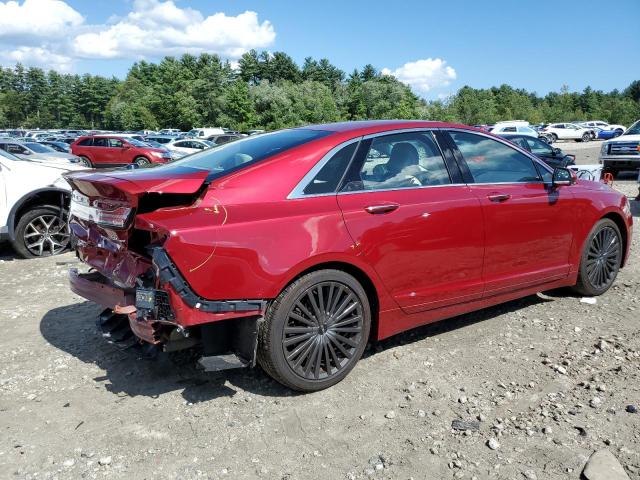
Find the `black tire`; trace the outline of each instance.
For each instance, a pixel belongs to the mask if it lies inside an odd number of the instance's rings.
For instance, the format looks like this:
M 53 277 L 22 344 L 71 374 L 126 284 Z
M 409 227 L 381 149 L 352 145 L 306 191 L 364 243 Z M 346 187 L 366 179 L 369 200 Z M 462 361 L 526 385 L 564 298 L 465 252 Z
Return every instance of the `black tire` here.
M 93 168 L 93 165 L 89 158 L 85 156 L 80 156 L 80 163 L 84 166 L 88 168 Z
M 142 156 L 138 157 L 137 156 L 134 160 L 134 163 L 141 167 L 145 167 L 150 165 L 151 163 L 146 157 Z
M 591 136 L 590 133 L 587 132 L 582 135 L 581 141 L 584 142 L 589 142 L 591 140 Z
M 35 258 L 55 255 L 65 252 L 69 246 L 70 235 L 66 218 L 61 218 L 60 208 L 53 206 L 36 206 L 24 212 L 18 221 L 15 231 L 15 239 L 12 243 L 14 249 L 22 258 Z M 42 240 L 42 249 L 37 243 Z M 49 223 L 49 227 L 45 226 Z
M 621 136 L 624 133 L 623 130 L 619 129 L 616 129 L 614 133 L 614 138 L 617 137 Z
M 601 295 L 607 291 L 615 281 L 623 256 L 622 236 L 618 227 L 611 219 L 601 219 L 593 226 L 583 246 L 577 282 L 573 290 L 584 296 L 596 296 Z
M 551 133 L 550 135 L 551 143 L 554 143 L 558 141 L 558 137 L 555 133 Z
M 340 270 L 327 269 L 309 273 L 289 285 L 268 307 L 264 323 L 260 326 L 257 357 L 262 368 L 275 380 L 292 389 L 304 392 L 318 391 L 337 384 L 351 371 L 362 355 L 368 340 L 371 322 L 371 310 L 366 292 L 358 281 L 350 275 Z M 285 326 L 290 331 L 285 333 Z

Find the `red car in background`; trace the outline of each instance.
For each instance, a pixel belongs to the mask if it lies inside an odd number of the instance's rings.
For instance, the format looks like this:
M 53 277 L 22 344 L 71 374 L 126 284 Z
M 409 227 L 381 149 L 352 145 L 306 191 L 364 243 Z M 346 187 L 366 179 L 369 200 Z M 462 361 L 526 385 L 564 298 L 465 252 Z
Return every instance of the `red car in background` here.
M 82 136 L 70 145 L 71 151 L 74 155 L 79 156 L 83 164 L 89 168 L 126 166 L 133 163 L 143 166 L 166 163 L 172 160 L 171 154 L 165 150 L 155 148 L 134 138 L 109 135 Z
M 369 340 L 378 340 L 417 326 L 553 288 L 571 286 L 583 295 L 600 295 L 610 288 L 629 254 L 632 220 L 628 198 L 603 183 L 579 180 L 567 168 L 552 169 L 523 148 L 485 132 L 460 125 L 419 121 L 369 121 L 309 126 L 248 137 L 158 168 L 106 173 L 81 172 L 64 175 L 73 187 L 70 221 L 80 259 L 91 267 L 90 273 L 69 272 L 73 291 L 107 308 L 98 322 L 105 336 L 115 342 L 141 342 L 163 350 L 176 359 L 200 356 L 200 364 L 208 371 L 259 364 L 274 378 L 290 388 L 308 392 L 336 384 L 354 367 Z

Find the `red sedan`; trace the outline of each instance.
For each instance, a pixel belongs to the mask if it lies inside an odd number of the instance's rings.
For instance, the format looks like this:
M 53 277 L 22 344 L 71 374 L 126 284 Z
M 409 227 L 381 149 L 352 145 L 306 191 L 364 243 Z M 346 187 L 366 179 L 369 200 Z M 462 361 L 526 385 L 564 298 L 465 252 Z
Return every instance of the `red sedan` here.
M 107 308 L 98 322 L 107 338 L 117 342 L 137 342 L 163 350 L 176 359 L 198 356 L 204 369 L 214 370 L 259 364 L 275 379 L 294 390 L 311 391 L 329 387 L 344 378 L 361 356 L 369 339 L 378 340 L 417 326 L 553 288 L 571 286 L 583 295 L 601 295 L 609 289 L 628 256 L 632 222 L 628 199 L 603 183 L 578 180 L 567 168 L 552 169 L 526 151 L 505 140 L 466 126 L 422 121 L 370 121 L 309 126 L 250 137 L 157 168 L 104 173 L 82 172 L 66 175 L 73 188 L 70 226 L 76 238 L 79 258 L 93 268 L 91 273 L 70 272 L 73 291 Z
M 152 147 L 145 143 L 129 136 L 97 135 L 95 136 L 79 137 L 70 147 L 73 154 L 80 157 L 82 163 L 88 167 L 114 167 L 130 165 L 134 163 L 140 166 L 147 166 L 151 164 L 166 163 L 173 159 L 168 151 Z

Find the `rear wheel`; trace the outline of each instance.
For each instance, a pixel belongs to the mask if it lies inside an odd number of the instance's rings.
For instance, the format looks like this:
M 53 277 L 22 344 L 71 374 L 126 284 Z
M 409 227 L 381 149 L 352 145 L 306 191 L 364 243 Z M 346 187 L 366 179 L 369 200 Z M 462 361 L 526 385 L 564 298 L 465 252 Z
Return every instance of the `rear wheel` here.
M 321 270 L 305 275 L 288 286 L 268 308 L 265 320 L 260 329 L 258 348 L 258 361 L 265 371 L 277 381 L 292 389 L 308 392 L 327 388 L 339 382 L 350 372 L 362 355 L 368 340 L 371 321 L 371 311 L 366 293 L 358 281 L 346 273 L 338 270 Z
M 551 143 L 554 143 L 558 141 L 558 137 L 555 133 L 551 133 L 550 135 Z
M 614 138 L 619 136 L 622 135 L 623 131 L 622 129 L 616 129 L 614 133 Z
M 56 255 L 66 250 L 69 245 L 70 234 L 67 222 L 59 208 L 52 206 L 39 206 L 31 209 L 22 214 L 16 226 L 13 247 L 22 258 L 30 258 Z
M 601 219 L 594 226 L 588 236 L 582 252 L 577 284 L 574 288 L 581 295 L 596 296 L 605 293 L 611 286 L 615 280 L 622 260 L 622 238 L 618 226 L 611 219 Z

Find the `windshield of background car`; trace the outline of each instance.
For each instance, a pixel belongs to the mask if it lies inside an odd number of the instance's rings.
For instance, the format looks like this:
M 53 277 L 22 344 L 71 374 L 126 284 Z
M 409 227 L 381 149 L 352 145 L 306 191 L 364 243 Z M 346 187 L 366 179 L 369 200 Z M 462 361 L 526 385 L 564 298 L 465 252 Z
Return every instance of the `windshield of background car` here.
M 167 165 L 156 167 L 160 169 L 169 169 L 179 166 L 189 167 L 211 171 L 213 178 L 219 177 L 229 171 L 235 170 L 252 164 L 306 143 L 325 137 L 333 132 L 328 131 L 305 129 L 288 129 L 246 138 L 225 144 L 213 149 L 204 150 Z
M 37 153 L 50 153 L 55 151 L 54 149 L 48 146 L 37 143 L 25 143 L 24 145 L 28 148 Z
M 640 120 L 638 120 L 627 129 L 623 135 L 640 135 Z

